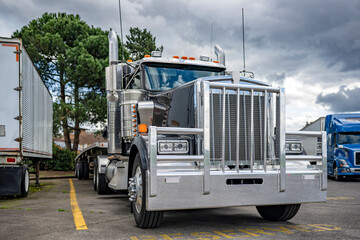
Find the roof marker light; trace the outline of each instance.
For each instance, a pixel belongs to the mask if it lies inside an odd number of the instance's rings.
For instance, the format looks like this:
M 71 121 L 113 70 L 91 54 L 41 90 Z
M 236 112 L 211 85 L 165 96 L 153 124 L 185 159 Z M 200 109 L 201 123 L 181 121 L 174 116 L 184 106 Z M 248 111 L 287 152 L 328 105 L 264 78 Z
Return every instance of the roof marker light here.
M 217 61 L 213 61 L 213 63 L 220 63 Z
M 178 59 L 179 59 L 179 56 L 173 56 L 173 58 Z
M 204 61 L 209 62 L 210 58 L 207 56 L 205 56 L 201 55 L 200 58 L 201 61 Z
M 145 55 L 144 58 L 149 58 L 151 56 L 149 55 Z
M 195 60 L 195 58 L 193 57 L 189 57 L 189 60 Z
M 128 59 L 127 62 L 134 62 L 130 59 Z
M 160 51 L 152 51 L 151 54 L 152 58 L 153 57 L 161 58 L 162 56 L 162 52 Z
M 189 58 L 185 56 L 182 56 L 181 59 L 186 60 Z

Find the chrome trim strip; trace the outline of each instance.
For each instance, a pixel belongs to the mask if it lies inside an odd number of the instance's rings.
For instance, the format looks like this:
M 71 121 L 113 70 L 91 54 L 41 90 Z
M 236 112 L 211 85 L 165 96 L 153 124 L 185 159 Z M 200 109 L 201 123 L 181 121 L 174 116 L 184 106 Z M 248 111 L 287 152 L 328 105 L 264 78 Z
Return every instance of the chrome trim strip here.
M 237 93 L 236 114 L 237 118 L 236 116 L 236 164 L 235 168 L 237 173 L 239 173 L 239 167 L 240 149 L 240 129 L 240 89 L 237 89 Z
M 251 89 L 250 100 L 250 168 L 251 172 L 253 172 L 254 158 L 255 153 L 254 132 L 254 91 L 255 90 Z
M 268 99 L 267 89 L 266 91 L 265 89 L 264 96 L 264 131 L 263 154 L 263 166 L 265 173 L 267 170 L 267 141 L 268 137 L 267 126 L 268 105 L 267 103 Z
M 226 90 L 224 86 L 222 89 L 222 123 L 222 157 L 221 167 L 223 172 L 225 172 L 225 138 L 225 116 L 226 118 L 225 112 L 226 108 L 225 110 L 226 103 L 225 105 L 226 99 Z
M 150 166 L 149 172 L 150 170 L 149 177 L 149 196 L 152 197 L 156 197 L 157 191 L 157 141 L 157 128 L 154 126 L 150 126 L 149 129 L 149 136 L 148 145 L 149 153 L 148 151 L 149 157 L 148 155 L 149 158 Z
M 157 161 L 203 161 L 204 159 L 204 155 L 158 155 L 157 157 Z
M 284 88 L 280 88 L 279 98 L 280 104 L 280 120 L 279 118 L 280 122 L 279 124 L 280 128 L 279 135 L 280 133 L 279 140 L 279 152 L 280 168 L 279 191 L 283 193 L 286 189 L 286 181 L 285 183 L 286 175 L 286 165 L 285 144 L 285 129 L 286 125 L 285 116 L 285 90 Z
M 273 87 L 259 86 L 249 85 L 235 84 L 219 83 L 211 82 L 210 85 L 211 88 L 217 89 L 221 89 L 225 88 L 229 90 L 236 90 L 239 88 L 243 89 L 241 90 L 249 91 L 254 90 L 258 92 L 264 92 L 266 89 L 268 92 L 275 93 L 279 93 L 279 88 Z
M 211 165 L 210 158 L 210 105 L 209 107 L 210 99 L 210 87 L 208 82 L 203 82 L 203 87 L 202 91 L 203 95 L 203 104 L 204 102 L 203 109 L 204 116 L 203 123 L 203 145 L 204 165 L 203 186 L 203 195 L 210 194 L 210 169 Z
M 321 185 L 321 190 L 323 191 L 327 190 L 327 133 L 324 131 L 321 132 L 322 136 L 322 168 Z
M 202 134 L 204 133 L 204 129 L 200 128 L 189 128 L 171 127 L 156 127 L 158 135 L 159 134 Z

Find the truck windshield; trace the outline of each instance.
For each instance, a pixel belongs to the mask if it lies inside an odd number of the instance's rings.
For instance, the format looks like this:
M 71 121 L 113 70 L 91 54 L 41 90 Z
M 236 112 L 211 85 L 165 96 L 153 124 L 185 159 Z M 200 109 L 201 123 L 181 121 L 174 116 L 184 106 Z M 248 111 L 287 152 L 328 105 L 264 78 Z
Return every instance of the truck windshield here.
M 360 132 L 351 132 L 347 133 L 339 133 L 338 136 L 338 144 L 342 145 L 343 144 L 360 144 Z
M 188 65 L 178 65 L 170 64 L 166 65 L 162 64 L 153 64 L 144 66 L 145 78 L 145 85 L 146 89 L 151 90 L 158 91 L 171 89 L 177 87 L 201 77 L 217 76 L 224 75 L 224 69 L 220 68 L 213 68 L 200 66 Z

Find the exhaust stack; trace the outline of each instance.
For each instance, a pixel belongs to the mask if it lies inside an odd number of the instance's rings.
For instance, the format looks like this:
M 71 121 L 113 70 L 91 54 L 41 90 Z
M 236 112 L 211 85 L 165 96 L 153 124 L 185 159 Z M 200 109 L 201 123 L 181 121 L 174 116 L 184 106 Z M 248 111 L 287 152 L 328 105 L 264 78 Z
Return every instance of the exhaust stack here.
M 118 44 L 117 35 L 115 31 L 111 30 L 110 30 L 108 35 L 109 43 L 109 65 L 113 64 L 112 63 L 112 61 L 118 61 Z
M 216 56 L 217 56 L 217 61 L 221 64 L 225 66 L 225 52 L 223 50 L 220 46 L 216 44 L 214 48 Z

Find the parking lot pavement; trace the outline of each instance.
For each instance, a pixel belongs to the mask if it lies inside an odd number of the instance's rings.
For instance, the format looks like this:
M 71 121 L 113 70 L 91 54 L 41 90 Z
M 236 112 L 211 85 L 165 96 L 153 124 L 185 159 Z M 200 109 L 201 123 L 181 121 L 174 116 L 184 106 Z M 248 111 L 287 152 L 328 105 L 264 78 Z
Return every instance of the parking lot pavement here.
M 328 181 L 328 203 L 303 204 L 298 214 L 291 220 L 287 222 L 274 222 L 262 220 L 254 207 L 248 207 L 176 211 L 170 211 L 165 213 L 162 225 L 156 229 L 141 229 L 137 228 L 130 210 L 127 194 L 118 194 L 98 195 L 92 189 L 92 181 L 80 181 L 72 179 L 78 207 L 83 217 L 87 230 L 77 230 L 74 209 L 74 202 L 71 198 L 70 179 L 58 179 L 42 181 L 44 190 L 32 193 L 25 199 L 0 199 L 0 239 L 129 239 L 136 240 L 163 239 L 167 240 L 174 239 L 275 239 L 359 239 L 360 233 L 359 227 L 360 219 L 360 180 L 349 180 L 342 182 Z

